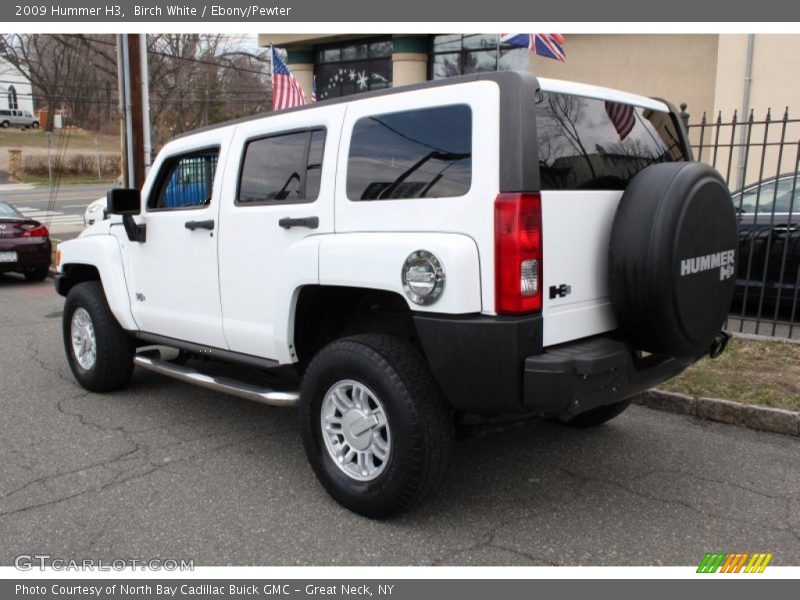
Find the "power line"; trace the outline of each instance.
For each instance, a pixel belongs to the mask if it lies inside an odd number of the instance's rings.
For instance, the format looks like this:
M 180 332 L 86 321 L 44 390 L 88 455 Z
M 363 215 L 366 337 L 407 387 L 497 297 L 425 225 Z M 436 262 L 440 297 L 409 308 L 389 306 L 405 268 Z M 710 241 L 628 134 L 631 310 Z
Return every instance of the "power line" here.
M 262 75 L 268 75 L 269 73 L 242 67 L 231 64 L 224 64 L 191 57 L 186 57 L 155 50 L 147 49 L 148 54 L 160 56 L 171 59 L 180 60 L 202 64 L 219 68 L 228 68 L 243 72 L 247 72 Z M 103 45 L 116 47 L 116 43 L 104 40 L 95 39 L 87 40 L 76 34 L 66 36 L 77 38 L 87 44 L 98 43 Z M 253 56 L 252 59 L 261 62 L 257 57 Z

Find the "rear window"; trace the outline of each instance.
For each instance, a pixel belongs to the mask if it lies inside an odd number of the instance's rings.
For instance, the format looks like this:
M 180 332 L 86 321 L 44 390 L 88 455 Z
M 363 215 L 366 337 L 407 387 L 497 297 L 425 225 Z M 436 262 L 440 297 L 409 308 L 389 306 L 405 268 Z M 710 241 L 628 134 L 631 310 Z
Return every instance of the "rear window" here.
M 12 206 L 2 202 L 0 202 L 0 218 L 18 218 L 22 215 Z
M 350 145 L 347 176 L 347 195 L 350 200 L 359 201 L 451 197 L 463 196 L 470 190 L 471 180 L 472 114 L 468 105 L 449 105 L 437 107 L 370 116 L 359 119 L 354 126 Z
M 668 113 L 596 99 L 556 93 L 542 92 L 537 96 L 537 125 L 541 190 L 576 190 L 580 189 L 623 190 L 634 175 L 649 165 L 655 163 L 686 160 L 678 133 Z

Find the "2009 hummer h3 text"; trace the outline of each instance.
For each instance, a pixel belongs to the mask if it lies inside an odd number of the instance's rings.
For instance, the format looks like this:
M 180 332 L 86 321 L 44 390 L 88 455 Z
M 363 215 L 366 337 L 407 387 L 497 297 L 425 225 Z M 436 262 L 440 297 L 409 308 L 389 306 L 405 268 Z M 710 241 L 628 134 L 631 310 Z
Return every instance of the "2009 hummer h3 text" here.
M 539 414 L 578 427 L 599 424 L 623 412 L 632 395 L 672 377 L 704 355 L 722 352 L 727 337 L 720 331 L 733 293 L 737 227 L 729 192 L 717 171 L 694 161 L 679 117 L 667 102 L 591 86 L 536 78 L 528 73 L 499 72 L 386 90 L 226 123 L 178 137 L 162 148 L 142 189 L 109 191 L 110 221 L 99 222 L 61 247 L 57 290 L 66 298 L 63 325 L 66 354 L 77 381 L 89 391 L 106 392 L 126 385 L 135 365 L 210 388 L 273 405 L 297 405 L 301 436 L 312 467 L 328 492 L 347 508 L 369 516 L 387 516 L 414 503 L 434 489 L 444 476 L 453 443 L 455 419 L 461 415 Z M 219 364 L 230 368 L 221 378 Z

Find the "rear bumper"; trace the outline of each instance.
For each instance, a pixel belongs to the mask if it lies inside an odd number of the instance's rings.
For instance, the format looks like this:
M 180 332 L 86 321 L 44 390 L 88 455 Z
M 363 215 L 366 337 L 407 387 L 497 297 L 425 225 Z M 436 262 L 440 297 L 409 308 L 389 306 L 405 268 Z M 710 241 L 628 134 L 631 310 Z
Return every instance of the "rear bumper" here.
M 524 364 L 524 404 L 537 412 L 555 415 L 579 414 L 600 406 L 617 403 L 667 380 L 677 375 L 703 356 L 678 357 L 642 356 L 630 345 L 609 337 L 599 336 L 551 348 L 544 354 L 527 358 Z
M 534 413 L 549 415 L 573 415 L 604 405 L 619 402 L 675 376 L 701 357 L 641 357 L 635 348 L 610 336 L 599 336 L 542 349 L 542 316 L 504 317 L 477 316 L 456 318 L 438 315 L 416 315 L 414 319 L 421 343 L 432 372 L 449 402 L 457 410 L 481 414 Z
M 0 241 L 0 252 L 6 252 L 11 251 L 16 252 L 17 258 L 16 262 L 0 262 L 0 272 L 21 271 L 40 266 L 49 265 L 51 260 L 51 243 L 48 238 L 46 241 L 35 241 L 15 239 L 13 240 L 4 240 Z

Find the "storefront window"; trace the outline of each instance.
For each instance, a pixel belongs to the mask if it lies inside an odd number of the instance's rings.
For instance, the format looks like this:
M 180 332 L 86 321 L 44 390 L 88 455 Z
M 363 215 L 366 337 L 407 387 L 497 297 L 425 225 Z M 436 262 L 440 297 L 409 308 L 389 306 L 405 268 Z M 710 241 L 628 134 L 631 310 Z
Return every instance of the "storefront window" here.
M 441 79 L 458 75 L 499 70 L 528 70 L 529 50 L 525 48 L 517 48 L 501 45 L 499 62 L 497 58 L 498 38 L 497 34 L 452 34 L 433 36 L 430 58 L 430 79 Z
M 390 87 L 392 82 L 392 40 L 388 38 L 379 38 L 372 40 L 363 40 L 318 46 L 315 53 L 315 70 L 317 93 L 319 99 L 332 98 L 362 92 Z

